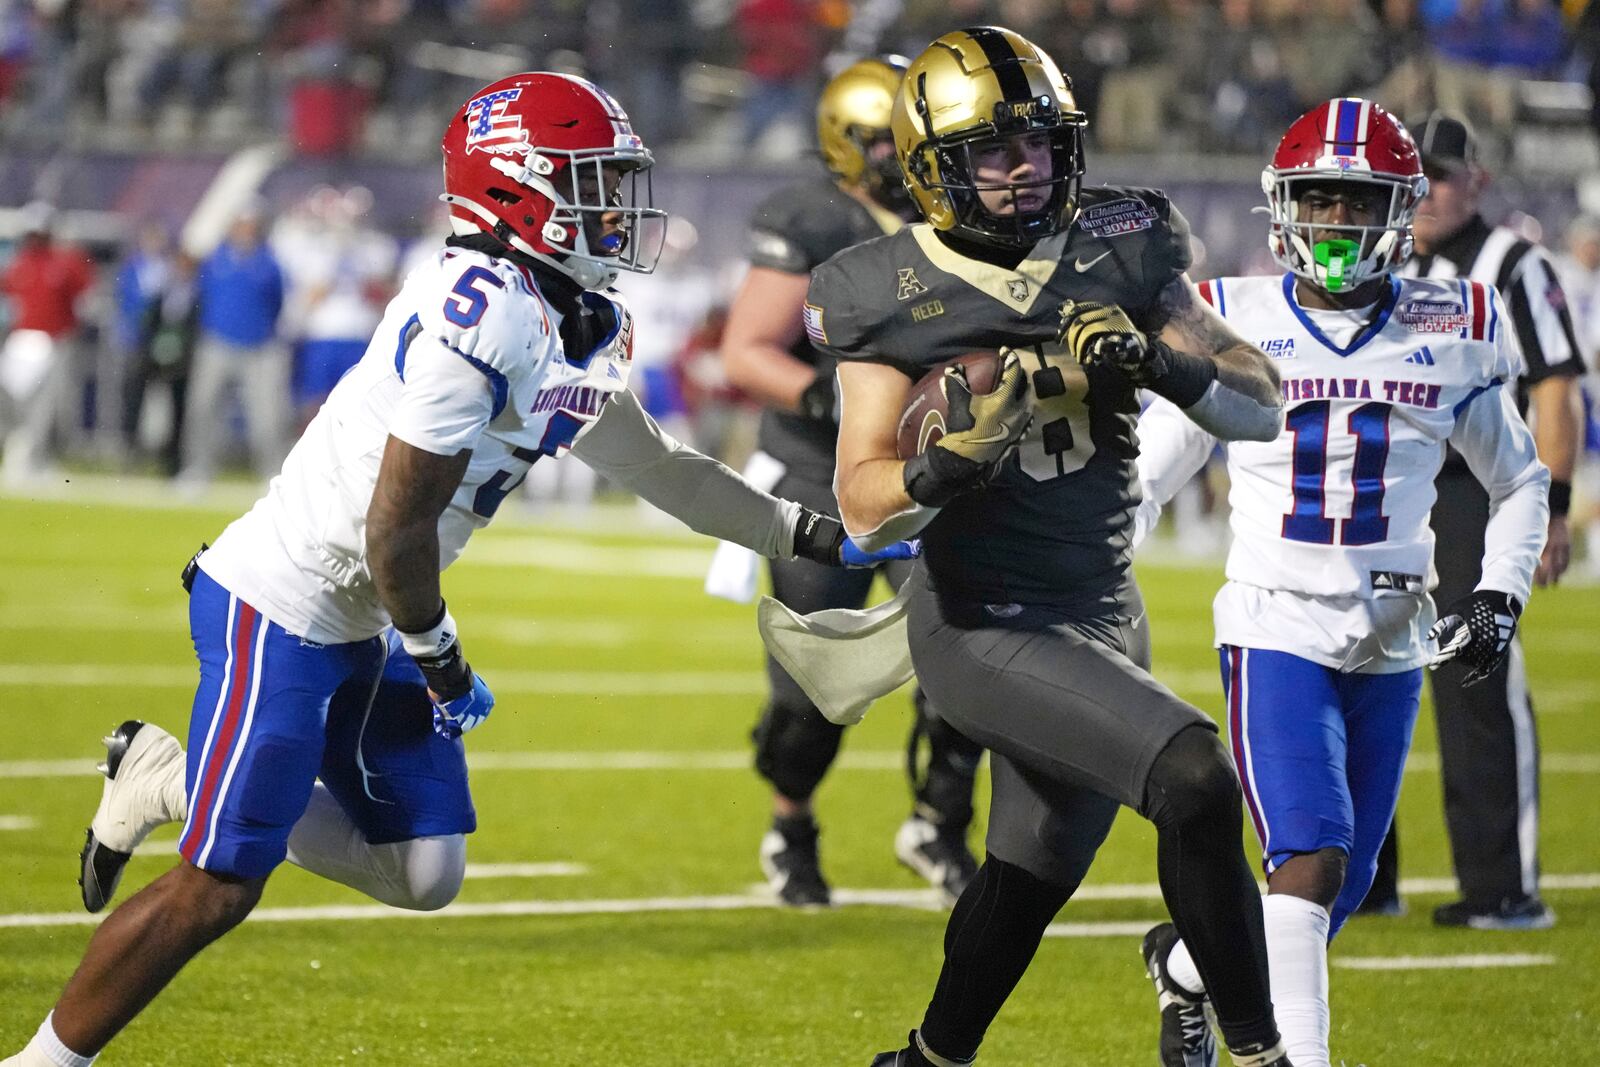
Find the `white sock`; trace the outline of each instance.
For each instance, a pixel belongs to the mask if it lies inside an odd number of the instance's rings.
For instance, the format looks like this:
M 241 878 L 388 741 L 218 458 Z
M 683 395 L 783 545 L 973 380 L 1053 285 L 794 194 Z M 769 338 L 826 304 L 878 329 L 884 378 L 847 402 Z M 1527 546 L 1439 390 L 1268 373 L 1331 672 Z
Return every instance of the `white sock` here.
M 61 1042 L 53 1027 L 53 1011 L 42 1023 L 34 1037 L 20 1053 L 4 1061 L 0 1067 L 89 1067 L 95 1062 L 96 1056 L 85 1056 L 75 1053 Z
M 357 890 L 381 902 L 410 910 L 435 910 L 448 904 L 458 892 L 465 869 L 465 844 L 463 834 L 429 837 L 378 845 L 370 843 L 323 784 L 317 782 L 305 812 L 292 829 L 288 844 L 288 861 L 311 872 Z
M 1205 994 L 1205 985 L 1184 942 L 1180 939 L 1174 945 L 1169 954 L 1166 965 L 1168 976 L 1184 990 L 1197 996 Z
M 1329 1039 L 1330 1021 L 1327 945 L 1330 925 L 1330 912 L 1314 902 L 1286 894 L 1268 894 L 1263 905 L 1274 1012 L 1284 1043 L 1295 1067 L 1330 1067 Z

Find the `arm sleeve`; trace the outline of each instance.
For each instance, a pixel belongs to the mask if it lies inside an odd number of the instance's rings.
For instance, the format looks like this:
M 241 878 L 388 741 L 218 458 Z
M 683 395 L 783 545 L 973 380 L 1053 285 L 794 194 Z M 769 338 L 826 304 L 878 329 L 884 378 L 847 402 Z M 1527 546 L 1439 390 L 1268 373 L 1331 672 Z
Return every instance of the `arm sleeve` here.
M 685 445 L 664 432 L 643 409 L 631 391 L 621 391 L 607 402 L 594 426 L 573 445 L 572 454 L 599 473 L 679 519 L 698 533 L 742 545 L 767 558 L 793 556 L 793 534 L 801 512 L 800 505 L 757 490 L 727 466 Z
M 1218 440 L 1199 427 L 1170 401 L 1157 397 L 1141 416 L 1138 423 L 1139 453 L 1137 463 L 1142 499 L 1135 515 L 1133 544 L 1136 549 L 1154 528 L 1166 503 L 1203 468 Z
M 481 367 L 429 335 L 419 333 L 406 352 L 402 395 L 388 427 L 390 435 L 427 452 L 448 456 L 473 447 L 493 415 L 495 402 L 493 386 Z
M 1490 497 L 1490 515 L 1485 535 L 1485 550 L 1478 589 L 1491 589 L 1512 594 L 1526 603 L 1545 540 L 1549 516 L 1548 491 L 1550 480 L 1549 471 L 1538 459 L 1532 435 L 1516 409 L 1513 391 L 1497 380 L 1470 397 L 1458 411 L 1450 442 L 1461 454 Z

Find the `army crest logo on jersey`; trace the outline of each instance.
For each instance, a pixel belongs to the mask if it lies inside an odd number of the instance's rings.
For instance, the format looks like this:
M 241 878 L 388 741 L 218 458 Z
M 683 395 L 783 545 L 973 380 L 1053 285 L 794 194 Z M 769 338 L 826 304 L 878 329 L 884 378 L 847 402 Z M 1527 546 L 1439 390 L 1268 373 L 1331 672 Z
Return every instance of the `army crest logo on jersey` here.
M 928 289 L 916 276 L 914 268 L 898 268 L 897 273 L 898 288 L 897 293 L 897 300 L 904 301 L 910 299 L 915 296 L 927 293 Z
M 1022 279 L 1008 279 L 1006 284 L 1009 297 L 1019 303 L 1025 303 L 1029 295 L 1028 283 Z

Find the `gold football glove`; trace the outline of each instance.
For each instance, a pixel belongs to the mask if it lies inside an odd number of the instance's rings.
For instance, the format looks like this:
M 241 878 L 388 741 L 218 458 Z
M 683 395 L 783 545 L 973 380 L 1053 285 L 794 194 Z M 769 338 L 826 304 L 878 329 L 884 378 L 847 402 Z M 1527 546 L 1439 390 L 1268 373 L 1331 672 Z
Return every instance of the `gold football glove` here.
M 1135 386 L 1146 387 L 1166 373 L 1160 345 L 1153 345 L 1119 306 L 1067 300 L 1061 307 L 1058 340 L 1084 368 L 1107 366 L 1120 370 Z
M 941 385 L 948 404 L 945 433 L 921 454 L 905 463 L 903 478 L 908 495 L 917 503 L 940 508 L 959 494 L 987 482 L 1026 429 L 1030 419 L 1030 401 L 1026 375 L 1016 353 L 1006 353 L 996 386 L 987 394 L 972 394 L 960 366 L 946 367 Z

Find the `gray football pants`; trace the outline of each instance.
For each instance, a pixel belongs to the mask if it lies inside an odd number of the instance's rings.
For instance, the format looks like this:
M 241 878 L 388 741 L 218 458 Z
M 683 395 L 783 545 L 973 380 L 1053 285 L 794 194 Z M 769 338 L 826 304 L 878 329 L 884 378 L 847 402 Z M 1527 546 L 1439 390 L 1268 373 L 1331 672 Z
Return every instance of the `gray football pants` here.
M 1055 885 L 1075 885 L 1082 879 L 1122 804 L 1141 811 L 1152 763 L 1178 732 L 1197 723 L 1215 731 L 1213 722 L 1149 675 L 1150 645 L 1142 598 L 1131 578 L 1117 597 L 1081 606 L 1028 606 L 1005 618 L 993 616 L 982 606 L 944 600 L 931 589 L 926 569 L 918 565 L 910 580 L 915 585 L 908 607 L 910 645 L 918 679 L 944 720 L 991 753 L 992 792 L 987 841 L 988 853 Z

